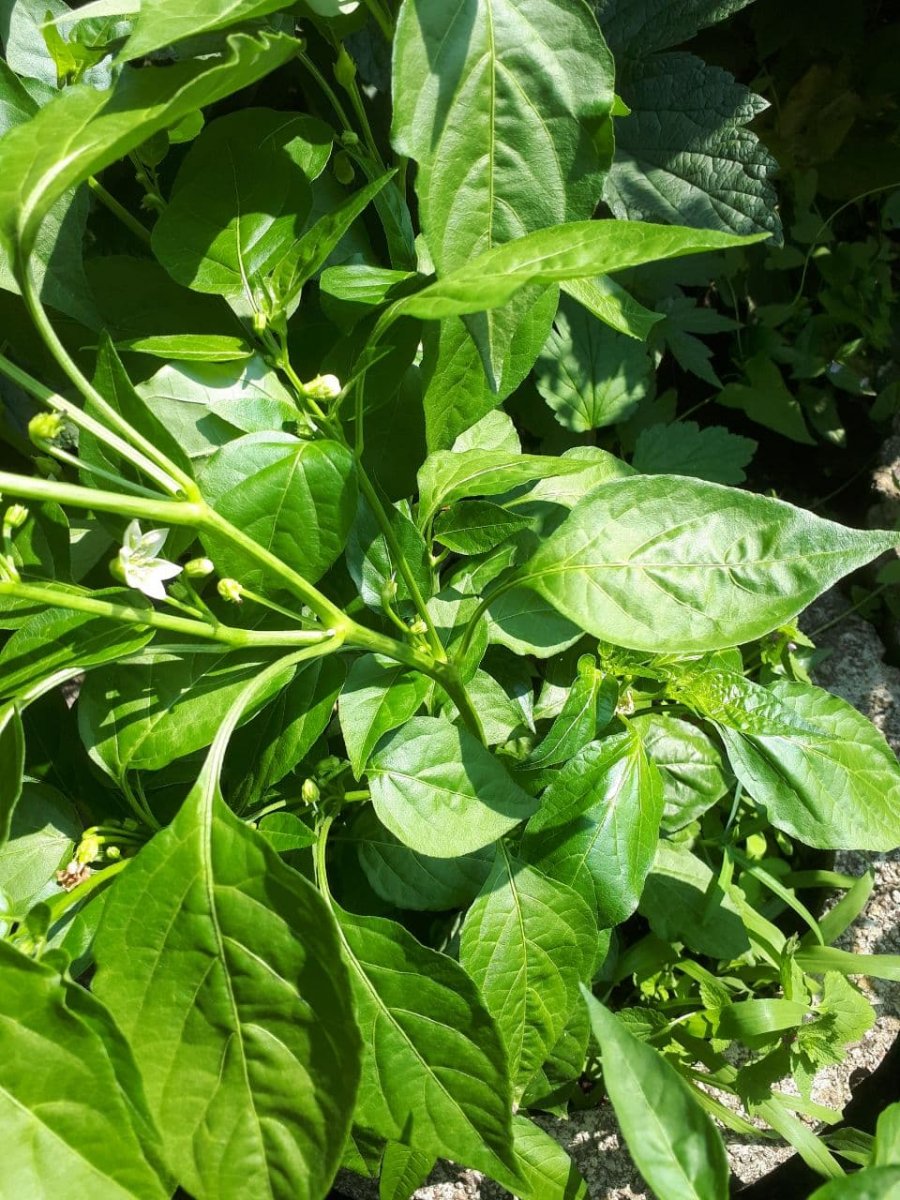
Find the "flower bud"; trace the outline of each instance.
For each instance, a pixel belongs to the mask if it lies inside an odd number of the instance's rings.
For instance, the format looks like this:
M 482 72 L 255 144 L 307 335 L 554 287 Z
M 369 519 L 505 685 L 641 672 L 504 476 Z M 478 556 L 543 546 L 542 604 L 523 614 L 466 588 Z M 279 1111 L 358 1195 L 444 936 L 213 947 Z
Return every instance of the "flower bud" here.
M 18 503 L 15 503 L 7 508 L 4 517 L 4 526 L 9 530 L 15 530 L 21 528 L 26 522 L 29 516 L 29 512 L 28 508 Z
M 320 797 L 320 789 L 313 779 L 308 778 L 303 781 L 301 788 L 301 797 L 304 802 L 308 804 L 313 804 L 317 802 Z
M 100 858 L 101 852 L 101 843 L 98 837 L 92 834 L 88 834 L 87 836 L 83 837 L 75 852 L 75 861 L 78 865 L 83 866 Z
M 396 598 L 398 593 L 398 586 L 395 578 L 388 578 L 385 582 L 381 589 L 380 595 L 383 604 L 386 606 L 390 605 Z
M 340 381 L 333 373 L 332 374 L 318 375 L 304 385 L 304 391 L 308 397 L 318 400 L 331 400 L 338 396 L 342 390 Z
M 341 144 L 348 149 L 355 149 L 360 143 L 360 139 L 358 134 L 351 130 L 347 130 L 342 133 L 340 137 Z
M 53 441 L 60 436 L 64 427 L 64 422 L 57 412 L 41 412 L 32 417 L 28 426 L 29 439 L 37 445 Z
M 334 156 L 332 165 L 335 178 L 341 184 L 348 185 L 353 182 L 355 175 L 354 167 L 350 159 L 346 153 L 341 152 Z
M 427 626 L 422 618 L 416 618 L 409 626 L 411 634 L 421 635 L 427 633 Z
M 215 569 L 214 563 L 208 558 L 204 557 L 189 560 L 184 566 L 184 574 L 190 578 L 205 578 L 214 573 Z
M 252 325 L 253 329 L 256 334 L 262 334 L 266 329 L 268 325 L 268 319 L 266 313 L 258 310 L 253 312 L 252 321 Z
M 343 89 L 349 91 L 352 87 L 356 78 L 357 70 L 355 63 L 342 44 L 334 68 L 334 74 L 337 81 Z
M 218 592 L 221 597 L 227 601 L 234 603 L 242 603 L 243 589 L 239 582 L 231 578 L 224 578 L 219 580 L 217 587 Z

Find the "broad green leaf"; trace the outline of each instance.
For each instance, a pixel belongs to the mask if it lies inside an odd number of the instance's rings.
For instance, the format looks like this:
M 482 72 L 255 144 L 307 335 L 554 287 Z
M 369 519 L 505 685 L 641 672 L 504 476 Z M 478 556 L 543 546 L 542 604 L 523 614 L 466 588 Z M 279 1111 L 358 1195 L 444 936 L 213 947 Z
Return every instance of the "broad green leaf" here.
M 551 332 L 535 366 L 535 385 L 564 428 L 580 433 L 614 424 L 627 418 L 648 391 L 652 375 L 651 359 L 642 344 L 602 323 L 580 304 L 564 299 Z
M 441 718 L 415 717 L 393 735 L 373 757 L 368 772 L 374 808 L 380 820 L 401 842 L 422 854 L 448 859 L 468 854 L 488 845 L 532 814 L 535 802 L 514 783 L 500 762 L 468 732 Z
M 756 1038 L 787 1030 L 796 1030 L 811 1013 L 808 1005 L 784 999 L 755 998 L 750 1000 L 733 1003 L 722 1008 L 718 1019 L 717 1030 L 724 1038 L 731 1039 Z
M 652 870 L 646 880 L 639 907 L 656 935 L 666 941 L 683 943 L 697 953 L 720 959 L 735 959 L 751 948 L 741 915 L 731 896 L 723 892 L 710 868 L 684 845 L 660 840 Z
M 149 1106 L 160 1128 L 167 1157 L 184 1186 L 200 1200 L 318 1198 L 330 1187 L 350 1124 L 359 1074 L 360 1049 L 347 975 L 341 964 L 336 925 L 317 889 L 283 863 L 266 839 L 232 814 L 222 800 L 218 780 L 228 740 L 242 714 L 285 677 L 280 662 L 250 679 L 226 713 L 198 781 L 172 824 L 145 846 L 118 881 L 105 907 L 96 944 L 98 970 L 93 990 L 108 1005 L 130 1044 L 145 1084 Z
M 515 1170 L 511 1142 L 511 1092 L 506 1057 L 497 1028 L 484 1007 L 473 982 L 454 959 L 421 945 L 402 926 L 387 920 L 347 913 L 333 906 L 341 934 L 343 955 L 349 969 L 363 1045 L 363 1071 L 354 1120 L 381 1137 L 397 1141 L 411 1131 L 416 1151 L 444 1158 L 487 1172 Z
M 211 32 L 268 15 L 284 7 L 282 0 L 208 0 L 186 7 L 173 0 L 141 0 L 134 28 L 121 54 L 122 59 L 137 59 L 184 39 Z
M 289 434 L 250 434 L 222 447 L 213 456 L 203 474 L 200 486 L 205 498 L 220 515 L 311 582 L 316 582 L 341 554 L 356 512 L 357 484 L 354 458 L 348 449 L 334 440 L 302 441 Z M 220 575 L 233 577 L 252 589 L 273 585 L 274 577 L 248 555 L 214 533 L 204 533 L 202 540 Z
M 673 5 L 667 0 L 596 0 L 595 7 L 607 37 L 617 53 L 624 57 L 634 57 L 675 46 L 693 37 L 700 30 L 723 20 L 746 6 L 752 0 L 693 0 L 688 4 Z
M 742 730 L 740 714 L 733 714 L 725 725 L 720 716 L 717 722 L 734 772 L 754 801 L 765 807 L 770 822 L 809 845 L 821 848 L 853 848 L 888 851 L 900 842 L 900 764 L 881 733 L 849 704 L 828 692 L 800 683 L 778 681 L 766 689 L 802 723 L 796 730 Z
M 900 983 L 900 955 L 880 954 L 869 955 L 852 953 L 835 948 L 811 945 L 800 947 L 797 951 L 795 957 L 799 966 L 809 973 L 823 973 L 827 971 L 838 971 L 850 975 L 864 975 Z
M 482 254 L 417 293 L 395 303 L 389 311 L 393 316 L 410 315 L 430 320 L 485 311 L 506 304 L 520 289 L 530 284 L 548 284 L 609 273 L 653 261 L 736 246 L 760 240 L 761 235 L 745 238 L 720 232 L 645 223 L 597 220 L 572 222 L 540 230 Z
M 809 430 L 798 400 L 785 383 L 780 369 L 768 354 L 760 353 L 747 360 L 744 365 L 747 383 L 729 383 L 718 395 L 717 402 L 729 408 L 742 410 L 755 422 L 801 444 L 813 445 L 816 441 Z
M 25 743 L 23 726 L 19 710 L 13 702 L 7 702 L 0 707 L 0 788 L 0 847 L 5 845 L 9 837 L 16 807 L 21 793 L 25 762 Z
M 426 911 L 441 911 L 463 908 L 470 904 L 481 888 L 491 868 L 493 853 L 491 847 L 453 858 L 437 858 L 418 853 L 402 843 L 380 823 L 371 808 L 366 808 L 353 825 L 352 835 L 357 841 L 357 857 L 370 885 L 381 898 L 399 908 Z
M 848 529 L 780 501 L 673 476 L 635 477 L 604 483 L 581 502 L 521 570 L 521 582 L 535 590 L 586 631 L 624 647 L 662 652 L 720 649 L 761 636 L 789 620 L 840 577 L 896 545 L 897 533 Z
M 527 494 L 526 501 L 543 501 L 571 508 L 602 483 L 618 478 L 623 478 L 635 474 L 634 469 L 622 460 L 596 446 L 579 446 L 566 451 L 560 457 L 567 462 L 578 462 L 581 469 L 572 474 L 542 480 Z
M 757 443 L 751 439 L 736 435 L 719 426 L 701 427 L 694 422 L 680 421 L 670 424 L 657 424 L 641 431 L 636 441 L 632 464 L 640 474 L 672 474 L 692 477 L 729 485 L 741 484 L 745 481 L 745 468 L 756 451 Z
M 521 442 L 514 423 L 507 413 L 499 409 L 493 409 L 473 425 L 457 436 L 450 448 L 456 452 L 477 449 L 482 450 L 507 451 L 513 454 L 518 454 L 522 452 Z
M 145 1115 L 141 1079 L 108 1016 L 92 998 L 48 967 L 25 957 L 6 943 L 0 943 L 0 1107 L 6 1139 L 3 1186 L 10 1196 L 41 1197 L 76 1191 L 110 1200 L 165 1200 L 173 1191 L 150 1164 L 157 1157 L 152 1142 L 154 1134 Z
M 257 675 L 271 658 L 252 652 L 231 653 L 224 649 L 221 653 L 151 653 L 138 663 L 120 664 L 106 671 L 89 674 L 80 694 L 78 704 L 79 733 L 91 758 L 117 781 L 129 770 L 159 770 L 178 758 L 210 745 L 227 711 L 248 681 Z
M 596 279 L 584 279 L 568 280 L 562 284 L 561 290 L 614 330 L 640 340 L 646 340 L 655 324 L 663 320 L 663 314 L 646 308 L 636 300 L 619 284 L 609 276 L 601 276 Z
M 169 363 L 135 389 L 162 426 L 181 447 L 181 453 L 202 468 L 215 450 L 245 433 L 260 433 L 281 430 L 287 423 L 296 423 L 298 416 L 295 404 L 275 373 L 261 357 L 255 355 L 249 359 L 231 363 Z
M 656 1194 L 671 1200 L 728 1200 L 729 1167 L 721 1136 L 687 1083 L 656 1049 L 634 1037 L 614 1015 L 583 988 L 584 997 L 589 1009 L 592 1029 L 602 1052 L 604 1083 L 629 1150 L 642 1176 Z
M 335 702 L 346 677 L 346 666 L 337 656 L 316 658 L 300 666 L 295 676 L 255 718 L 236 732 L 231 741 L 227 761 L 229 802 L 239 813 L 257 797 L 261 798 L 292 771 L 310 751 L 331 720 Z
M 597 939 L 596 923 L 590 910 L 577 892 L 520 862 L 500 842 L 492 872 L 468 911 L 460 936 L 460 963 L 478 987 L 485 1005 L 493 1017 L 505 1044 L 516 1097 L 544 1062 L 566 1026 L 569 1015 L 578 1003 L 578 983 L 590 978 Z
M 538 811 L 528 824 L 522 846 L 523 857 L 546 874 L 574 888 L 588 902 L 602 928 L 611 927 L 628 918 L 635 909 L 655 855 L 663 806 L 663 792 L 661 774 L 647 757 L 638 734 L 630 730 L 588 745 L 560 770 L 544 794 Z
M 48 606 L 28 619 L 8 640 L 0 653 L 0 695 L 11 696 L 21 694 L 28 686 L 61 670 L 85 670 L 139 651 L 151 638 L 153 630 L 79 612 Z M 137 613 L 150 607 L 143 597 L 131 591 L 111 590 L 95 594 L 102 599 L 109 599 L 132 608 Z
M 900 1103 L 894 1103 L 882 1110 L 877 1120 L 872 1161 L 873 1166 L 900 1166 Z
M 611 150 L 610 115 L 613 99 L 613 63 L 588 5 L 571 5 L 560 0 L 451 0 L 428 0 L 402 6 L 395 39 L 393 133 L 394 147 L 418 162 L 416 187 L 425 238 L 439 274 L 456 269 L 474 255 L 526 233 L 567 220 L 590 218 L 598 201 Z M 504 312 L 492 314 L 465 329 L 457 321 L 447 324 L 425 354 L 431 380 L 426 396 L 430 446 L 443 446 L 512 391 L 528 371 L 530 361 L 511 364 L 517 348 L 538 338 L 531 361 L 547 332 L 548 313 L 535 296 L 524 295 Z M 469 386 L 457 388 L 462 377 Z
M 311 150 L 307 127 L 311 118 L 253 107 L 228 114 L 207 125 L 186 156 L 177 175 L 169 203 L 156 222 L 153 232 L 153 253 L 176 281 L 195 290 L 241 299 L 244 306 L 267 308 L 263 280 L 274 272 L 296 244 L 312 204 L 312 193 L 303 165 Z M 321 122 L 312 120 L 312 134 L 321 139 Z
M 728 785 L 721 754 L 710 736 L 695 724 L 663 713 L 649 713 L 636 716 L 630 723 L 639 735 L 650 758 L 662 773 L 665 804 L 662 826 L 667 832 L 680 829 L 703 814 L 726 794 Z
M 472 449 L 461 452 L 437 451 L 428 456 L 418 474 L 420 498 L 418 519 L 420 528 L 425 528 L 440 508 L 467 497 L 497 495 L 548 476 L 573 474 L 582 469 L 582 464 L 548 456 L 515 454 L 502 451 Z
M 525 1182 L 503 1181 L 522 1200 L 587 1200 L 588 1193 L 586 1184 L 571 1158 L 556 1140 L 526 1117 L 518 1114 L 513 1117 L 513 1140 L 518 1170 Z
M 43 107 L 29 122 L 10 131 L 0 142 L 0 239 L 25 259 L 30 254 L 41 223 L 53 204 L 69 189 L 130 152 L 153 135 L 192 112 L 246 86 L 288 60 L 297 45 L 289 36 L 264 34 L 254 37 L 236 33 L 229 37 L 226 51 L 152 70 L 125 69 L 109 92 L 100 92 L 84 84 L 68 88 Z
M 279 854 L 315 846 L 316 834 L 293 813 L 274 812 L 266 816 L 259 822 L 258 830 Z
M 353 664 L 340 697 L 338 706 L 341 729 L 353 772 L 359 780 L 375 747 L 383 736 L 405 723 L 417 712 L 431 687 L 428 677 L 392 661 L 368 653 Z
M 98 327 L 100 321 L 82 262 L 82 243 L 89 210 L 89 196 L 73 190 L 63 195 L 52 207 L 37 237 L 32 260 L 32 272 L 37 291 L 44 303 L 92 328 Z M 6 63 L 0 59 L 0 134 L 29 121 L 40 106 Z M 0 245 L 0 288 L 17 293 L 20 289 L 15 277 L 13 260 Z M 4 41 L 7 54 L 16 49 L 0 31 L 0 38 Z
M 346 555 L 348 569 L 365 603 L 378 612 L 383 611 L 383 593 L 387 583 L 396 584 L 396 602 L 409 601 L 410 593 L 380 526 L 368 504 L 360 497 L 357 514 L 348 539 Z M 422 536 L 408 515 L 408 504 L 385 507 L 395 537 L 422 595 L 428 599 L 435 589 L 428 548 Z
M 533 732 L 534 727 L 531 712 L 531 695 L 515 691 L 511 694 L 507 688 L 486 671 L 478 669 L 466 684 L 467 693 L 478 714 L 487 745 L 497 745 Z
M 320 270 L 355 221 L 373 200 L 377 199 L 395 172 L 385 172 L 326 212 L 293 244 L 281 258 L 273 277 L 273 288 L 286 308 L 294 307 L 302 286 Z
M 876 1166 L 867 1168 L 856 1174 L 831 1180 L 813 1192 L 809 1200 L 900 1200 L 900 1166 Z
M 743 233 L 762 231 L 781 235 L 773 180 L 778 163 L 748 126 L 768 105 L 721 68 L 708 66 L 692 54 L 677 52 L 625 60 L 617 84 L 632 112 L 616 122 L 616 153 L 603 195 L 616 217 L 670 221 Z
M 398 1142 L 389 1142 L 384 1153 L 379 1181 L 379 1200 L 409 1200 L 415 1191 L 424 1183 L 434 1166 L 435 1160 L 433 1156 L 422 1153 Z
M 472 500 L 460 502 L 440 512 L 434 524 L 434 538 L 443 545 L 460 554 L 475 555 L 486 553 L 527 527 L 529 521 L 511 511 L 489 501 Z
M 618 685 L 614 678 L 603 675 L 595 669 L 593 656 L 584 667 L 579 662 L 579 671 L 559 714 L 548 732 L 523 765 L 528 768 L 544 768 L 564 763 L 572 758 L 590 742 L 608 725 L 614 714 L 618 700 Z
M 22 786 L 22 798 L 13 811 L 7 843 L 0 845 L 0 888 L 17 912 L 25 912 L 35 902 L 46 898 L 48 893 L 56 893 L 55 871 L 65 867 L 82 829 L 72 804 L 51 786 L 29 780 Z M 4 764 L 5 787 L 15 778 L 14 764 L 8 762 Z
M 193 361 L 218 363 L 243 360 L 252 356 L 254 351 L 242 338 L 229 335 L 183 333 L 185 334 L 154 335 L 129 339 L 117 343 L 118 349 L 144 354 L 173 361 L 189 362 Z
M 415 272 L 392 270 L 364 263 L 350 263 L 327 268 L 320 274 L 319 285 L 321 293 L 352 306 L 359 306 L 362 310 L 361 315 L 365 315 L 374 307 L 378 307 L 394 299 L 417 280 Z
M 587 1057 L 590 1038 L 590 1027 L 586 1006 L 578 1005 L 572 1012 L 564 1030 L 541 1069 L 529 1082 L 521 1101 L 521 1107 L 566 1116 L 568 1112 L 568 1102 L 576 1094 L 577 1082 L 583 1071 Z M 598 942 L 597 963 L 602 962 L 609 947 L 610 931 L 601 932 Z

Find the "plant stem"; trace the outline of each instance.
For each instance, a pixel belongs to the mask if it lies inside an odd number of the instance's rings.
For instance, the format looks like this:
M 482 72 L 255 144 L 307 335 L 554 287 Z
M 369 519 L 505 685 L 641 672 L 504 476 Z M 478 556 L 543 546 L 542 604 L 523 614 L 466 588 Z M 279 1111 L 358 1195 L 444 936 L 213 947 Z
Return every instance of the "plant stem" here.
M 389 44 L 393 42 L 393 28 L 389 18 L 381 8 L 379 0 L 364 0 L 365 5 L 378 26 L 383 35 Z
M 335 112 L 340 122 L 348 132 L 355 133 L 347 113 L 333 89 L 314 63 L 303 51 L 296 55 L 300 62 L 304 65 L 325 95 Z
M 26 264 L 20 275 L 22 294 L 34 323 L 51 353 L 61 368 L 81 394 L 94 405 L 97 411 L 113 430 L 117 430 L 129 447 L 128 457 L 136 467 L 152 478 L 166 491 L 172 494 L 182 491 L 193 499 L 197 494 L 195 482 L 137 431 L 106 401 L 83 374 L 58 337 L 37 294 L 31 273 Z
M 47 479 L 35 478 L 0 471 L 0 492 L 36 501 L 50 501 L 85 509 L 107 512 L 129 517 L 156 520 L 171 525 L 197 526 L 206 510 L 206 505 L 186 501 L 158 500 L 115 493 Z
M 469 621 L 464 632 L 458 651 L 457 658 L 463 660 L 468 652 L 477 626 L 489 607 L 498 597 L 519 584 L 520 580 L 518 572 L 514 572 L 512 576 L 502 581 L 484 596 Z
M 87 181 L 88 186 L 109 211 L 115 215 L 129 230 L 145 244 L 149 245 L 151 241 L 150 231 L 103 186 L 95 177 L 91 176 Z
M 214 625 L 153 610 L 118 604 L 77 593 L 40 585 L 24 584 L 12 581 L 1 581 L 0 596 L 6 595 L 110 619 L 126 624 L 160 629 L 221 643 L 235 648 L 313 646 L 334 640 L 335 634 L 330 630 L 317 631 L 303 630 L 262 631 L 241 629 L 220 624 Z
M 51 926 L 70 908 L 98 889 L 126 868 L 130 860 L 125 858 L 93 872 L 90 877 L 69 892 L 64 892 L 51 896 L 46 902 L 51 911 L 50 922 Z

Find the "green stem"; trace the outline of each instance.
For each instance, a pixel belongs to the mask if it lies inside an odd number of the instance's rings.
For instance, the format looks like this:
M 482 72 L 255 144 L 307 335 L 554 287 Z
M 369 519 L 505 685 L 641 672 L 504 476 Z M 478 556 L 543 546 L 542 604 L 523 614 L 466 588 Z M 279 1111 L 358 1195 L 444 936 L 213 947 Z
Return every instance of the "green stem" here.
M 72 423 L 88 432 L 147 474 L 155 478 L 158 470 L 132 447 L 129 443 L 78 407 L 42 384 L 0 354 L 0 372 L 45 406 L 69 419 Z M 172 480 L 166 476 L 164 490 L 171 493 L 177 490 Z
M 6 595 L 101 617 L 136 626 L 155 628 L 217 642 L 236 648 L 265 647 L 312 646 L 332 641 L 336 635 L 330 630 L 321 631 L 295 630 L 267 631 L 247 630 L 224 625 L 214 625 L 148 609 L 116 604 L 89 596 L 50 587 L 5 581 L 0 583 L 0 596 Z
M 300 62 L 304 65 L 325 95 L 346 131 L 355 133 L 347 113 L 336 94 L 334 90 L 313 62 L 305 53 L 301 52 L 297 56 Z
M 88 186 L 108 210 L 112 213 L 140 240 L 146 245 L 151 245 L 151 232 L 101 184 L 95 177 L 91 176 L 87 181 Z
M 93 465 L 85 462 L 80 458 L 49 442 L 39 442 L 35 442 L 38 449 L 75 469 L 104 480 L 137 495 L 152 499 L 158 498 L 159 493 L 143 487 L 97 465 Z
M 206 511 L 206 506 L 201 503 L 127 496 L 112 492 L 48 479 L 34 478 L 0 471 L 0 492 L 36 501 L 50 501 L 79 508 L 112 513 L 127 517 L 155 520 L 170 525 L 197 526 Z
M 389 44 L 393 42 L 393 28 L 389 18 L 381 8 L 379 0 L 364 0 L 365 5 Z
M 469 621 L 467 625 L 460 643 L 457 658 L 463 661 L 467 654 L 479 622 L 483 617 L 490 605 L 500 596 L 520 583 L 520 578 L 517 571 L 512 576 L 502 581 L 484 596 Z
M 384 509 L 372 483 L 361 463 L 357 461 L 357 470 L 360 488 L 380 527 L 390 552 L 406 584 L 413 602 L 426 627 L 429 644 L 437 662 L 446 661 L 446 653 L 415 577 L 399 543 L 388 516 Z
M 97 890 L 126 868 L 130 860 L 124 858 L 116 862 L 93 872 L 90 877 L 69 892 L 62 892 L 49 898 L 46 902 L 51 911 L 50 924 L 54 925 L 66 911 Z
M 31 273 L 26 262 L 20 274 L 22 294 L 34 323 L 51 353 L 63 371 L 85 398 L 89 400 L 107 424 L 121 435 L 129 446 L 129 457 L 133 464 L 155 480 L 167 492 L 174 494 L 180 490 L 193 499 L 197 494 L 195 482 L 137 431 L 106 401 L 83 374 L 58 337 L 37 294 Z

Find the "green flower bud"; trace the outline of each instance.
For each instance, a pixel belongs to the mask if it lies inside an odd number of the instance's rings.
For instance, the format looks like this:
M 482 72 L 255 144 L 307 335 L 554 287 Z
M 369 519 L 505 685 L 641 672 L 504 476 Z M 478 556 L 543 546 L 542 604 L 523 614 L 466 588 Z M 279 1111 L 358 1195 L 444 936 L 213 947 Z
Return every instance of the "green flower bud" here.
M 214 563 L 208 558 L 204 557 L 200 557 L 191 560 L 184 565 L 184 574 L 191 578 L 205 578 L 214 573 L 215 569 Z
M 260 334 L 265 331 L 268 325 L 268 319 L 266 313 L 261 311 L 254 311 L 252 318 L 252 326 L 255 333 Z
M 356 64 L 348 53 L 343 45 L 341 45 L 334 69 L 335 78 L 342 88 L 348 91 L 352 89 L 357 73 Z
M 116 581 L 124 584 L 126 582 L 123 567 L 118 556 L 109 562 L 109 569 L 110 573 Z
M 89 834 L 82 839 L 76 850 L 74 861 L 81 866 L 85 865 L 100 858 L 101 852 L 101 844 L 100 839 L 95 835 Z
M 308 804 L 314 804 L 320 799 L 320 789 L 313 779 L 308 778 L 303 781 L 301 788 L 301 797 L 304 802 Z
M 18 503 L 15 503 L 7 508 L 4 518 L 4 526 L 11 530 L 19 529 L 25 524 L 29 516 L 29 512 L 28 508 Z
M 398 586 L 395 578 L 388 578 L 385 582 L 381 590 L 381 597 L 382 603 L 386 606 L 390 605 L 396 598 L 398 593 Z
M 340 381 L 334 374 L 318 375 L 303 385 L 305 394 L 309 397 L 318 400 L 331 400 L 338 396 L 342 389 Z
M 343 152 L 340 152 L 334 156 L 332 165 L 335 178 L 341 184 L 348 185 L 352 183 L 355 177 L 355 173 L 353 165 L 347 154 Z
M 58 413 L 52 412 L 43 412 L 35 415 L 29 422 L 28 428 L 29 438 L 36 444 L 40 444 L 53 441 L 60 436 L 64 427 L 64 422 Z
M 343 146 L 348 149 L 355 149 L 360 143 L 360 139 L 358 134 L 351 130 L 347 130 L 342 133 L 340 139 Z
M 217 585 L 217 589 L 220 596 L 227 601 L 234 603 L 242 603 L 243 589 L 239 582 L 230 578 L 220 579 Z
M 417 635 L 421 635 L 427 633 L 427 626 L 422 618 L 417 618 L 409 625 L 410 632 Z

